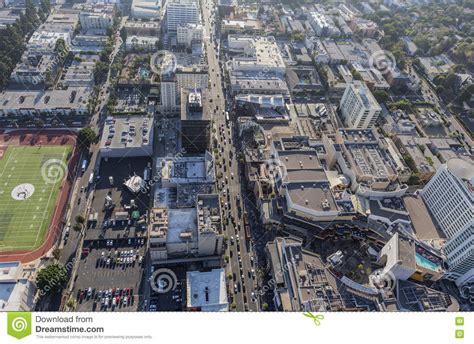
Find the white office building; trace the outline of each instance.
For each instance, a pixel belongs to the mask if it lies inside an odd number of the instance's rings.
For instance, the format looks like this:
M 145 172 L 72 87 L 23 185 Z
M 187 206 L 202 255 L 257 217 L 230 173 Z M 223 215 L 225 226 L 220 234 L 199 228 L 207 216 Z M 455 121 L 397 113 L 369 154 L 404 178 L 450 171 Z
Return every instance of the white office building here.
M 364 82 L 359 81 L 355 81 L 347 86 L 346 89 L 341 100 L 340 107 L 343 119 L 346 125 L 350 128 L 364 129 L 373 127 L 381 112 L 381 108 L 380 106 Z
M 65 42 L 65 47 L 69 49 L 71 42 L 71 34 L 68 32 L 37 31 L 36 31 L 35 31 L 30 38 L 27 44 L 27 48 L 29 53 L 38 55 L 49 54 L 53 53 L 57 42 L 61 39 Z
M 455 158 L 450 160 L 439 168 L 437 172 L 430 181 L 424 188 L 421 194 L 429 210 L 441 229 L 448 238 L 452 238 L 465 228 L 470 224 L 474 223 L 474 165 L 461 159 Z
M 449 269 L 444 277 L 451 280 L 455 281 L 457 285 L 461 286 L 462 285 L 474 283 L 474 224 L 470 224 L 462 230 L 445 245 L 444 250 L 447 257 Z
M 199 9 L 198 5 L 197 0 L 169 0 L 166 2 L 166 6 L 167 28 L 168 32 L 176 32 L 179 25 L 188 24 L 199 24 Z
M 199 24 L 185 24 L 181 25 L 178 25 L 177 30 L 177 41 L 178 45 L 182 45 L 190 48 L 193 43 L 198 43 L 202 42 L 203 36 L 203 26 Z
M 255 79 L 263 79 L 262 75 L 268 73 L 277 73 L 280 75 L 284 75 L 286 71 L 286 66 L 279 48 L 273 35 L 268 37 L 260 37 L 249 40 L 244 40 L 244 44 L 241 44 L 244 50 L 244 54 L 233 58 L 231 63 L 232 71 L 237 72 L 256 72 L 260 74 Z
M 459 285 L 474 282 L 474 164 L 458 158 L 453 158 L 439 168 L 437 172 L 423 190 L 421 194 L 430 212 L 443 232 L 449 240 L 444 249 L 448 262 L 449 270 L 444 277 L 455 281 Z

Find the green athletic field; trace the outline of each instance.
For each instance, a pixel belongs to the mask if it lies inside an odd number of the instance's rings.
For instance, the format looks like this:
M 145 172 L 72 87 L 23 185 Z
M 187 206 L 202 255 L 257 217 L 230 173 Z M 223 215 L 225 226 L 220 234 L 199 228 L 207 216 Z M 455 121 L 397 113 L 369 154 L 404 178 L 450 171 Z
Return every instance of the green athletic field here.
M 0 252 L 32 250 L 40 246 L 44 242 L 53 213 L 62 182 L 67 172 L 66 164 L 68 156 L 72 149 L 72 146 L 9 146 L 0 160 Z

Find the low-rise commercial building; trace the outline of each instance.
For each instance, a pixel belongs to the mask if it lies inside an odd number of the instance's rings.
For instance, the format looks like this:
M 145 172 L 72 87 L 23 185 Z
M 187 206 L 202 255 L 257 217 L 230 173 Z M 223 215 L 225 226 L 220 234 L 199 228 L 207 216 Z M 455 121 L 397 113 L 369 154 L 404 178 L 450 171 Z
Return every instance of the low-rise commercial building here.
M 227 298 L 226 281 L 225 270 L 221 268 L 222 269 L 214 269 L 208 272 L 188 271 L 186 275 L 186 287 L 187 311 L 200 311 L 207 312 L 226 311 L 230 310 Z
M 107 118 L 105 123 L 100 145 L 100 154 L 101 158 L 115 158 L 124 156 L 131 157 L 151 156 L 153 152 L 153 119 L 143 115 L 133 115 L 125 114 Z
M 34 306 L 34 299 L 36 288 L 33 282 L 28 277 L 29 273 L 25 272 L 20 262 L 4 262 L 0 264 L 0 311 L 5 312 L 28 312 L 33 310 Z
M 369 129 L 362 130 L 356 129 L 341 129 L 334 135 L 324 135 L 323 140 L 327 154 L 327 165 L 329 170 L 336 170 L 341 172 L 350 182 L 350 189 L 355 193 L 361 196 L 372 198 L 401 197 L 407 190 L 407 186 L 399 183 L 398 178 L 398 173 L 406 173 L 406 171 L 399 170 L 389 150 L 386 142 L 383 138 L 379 137 L 375 130 Z
M 8 90 L 0 93 L 0 116 L 34 116 L 42 114 L 71 115 L 86 115 L 90 112 L 88 105 L 91 89 L 86 87 L 71 87 L 66 90 L 28 90 L 18 91 Z
M 127 51 L 138 51 L 149 52 L 158 50 L 158 44 L 161 38 L 157 37 L 143 36 L 128 36 L 126 42 L 125 46 Z

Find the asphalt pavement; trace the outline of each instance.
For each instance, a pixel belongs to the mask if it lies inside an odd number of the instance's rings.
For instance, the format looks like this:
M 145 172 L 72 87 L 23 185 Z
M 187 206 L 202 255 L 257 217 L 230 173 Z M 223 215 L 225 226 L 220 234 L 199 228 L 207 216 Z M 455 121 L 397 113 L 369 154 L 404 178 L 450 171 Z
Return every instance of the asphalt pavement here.
M 226 121 L 225 113 L 227 106 L 221 81 L 221 64 L 219 60 L 219 53 L 216 47 L 216 38 L 215 23 L 218 19 L 216 15 L 216 8 L 211 0 L 202 0 L 203 24 L 205 22 L 204 39 L 209 68 L 210 92 L 212 100 L 211 107 L 218 147 L 223 147 L 224 152 L 220 154 L 226 167 L 222 169 L 222 179 L 218 181 L 218 185 L 224 184 L 224 190 L 230 194 L 229 199 L 220 192 L 223 203 L 228 203 L 227 209 L 223 207 L 223 218 L 230 220 L 225 228 L 225 234 L 228 239 L 228 245 L 226 253 L 230 260 L 227 266 L 227 272 L 232 275 L 232 279 L 229 283 L 229 288 L 237 311 L 258 311 L 260 307 L 256 294 L 257 278 L 253 260 L 253 253 L 250 242 L 246 241 L 243 216 L 244 211 L 242 201 L 242 189 L 233 141 L 234 127 L 232 120 Z M 237 203 L 243 208 L 239 214 Z M 220 134 L 220 127 L 224 128 L 223 135 Z M 238 201 L 237 195 L 241 196 Z M 230 158 L 232 150 L 232 159 Z M 237 288 L 233 289 L 236 284 Z

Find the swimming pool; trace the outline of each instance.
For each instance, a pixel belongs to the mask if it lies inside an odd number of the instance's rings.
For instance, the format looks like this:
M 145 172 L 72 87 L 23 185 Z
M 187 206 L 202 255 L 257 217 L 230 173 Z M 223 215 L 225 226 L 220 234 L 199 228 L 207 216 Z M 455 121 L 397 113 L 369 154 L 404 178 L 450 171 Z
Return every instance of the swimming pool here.
M 417 253 L 416 254 L 416 263 L 422 267 L 434 271 L 439 271 L 440 266 L 437 264 L 428 259 Z

